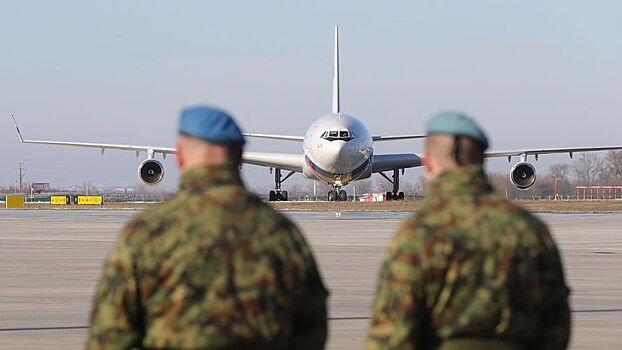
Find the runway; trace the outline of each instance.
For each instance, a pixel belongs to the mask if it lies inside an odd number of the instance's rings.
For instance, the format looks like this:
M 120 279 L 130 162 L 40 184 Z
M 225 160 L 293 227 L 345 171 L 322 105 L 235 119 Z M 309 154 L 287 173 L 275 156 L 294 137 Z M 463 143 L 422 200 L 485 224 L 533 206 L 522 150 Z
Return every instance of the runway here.
M 87 328 L 90 303 L 103 261 L 123 224 L 138 211 L 127 210 L 0 210 L 0 328 L 0 349 L 82 349 Z M 361 349 L 365 339 L 368 317 L 379 267 L 386 248 L 395 229 L 409 213 L 381 212 L 314 212 L 286 211 L 287 215 L 300 225 L 313 249 L 324 280 L 331 293 L 329 304 L 330 332 L 327 349 Z M 573 330 L 571 349 L 617 349 L 622 339 L 622 278 L 622 214 L 541 214 L 542 218 L 549 224 L 561 250 L 569 284 L 572 290 Z

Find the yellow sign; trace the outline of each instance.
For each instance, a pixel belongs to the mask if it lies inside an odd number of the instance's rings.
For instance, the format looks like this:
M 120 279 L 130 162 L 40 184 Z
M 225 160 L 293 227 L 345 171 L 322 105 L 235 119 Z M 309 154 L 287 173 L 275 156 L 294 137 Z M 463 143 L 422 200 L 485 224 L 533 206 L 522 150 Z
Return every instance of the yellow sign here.
M 69 197 L 70 196 L 51 196 L 51 204 L 56 205 L 61 205 L 70 204 Z
M 82 204 L 99 204 L 103 203 L 103 196 L 78 196 L 78 200 L 77 204 L 81 205 Z
M 7 195 L 5 200 L 6 204 L 6 208 L 24 208 L 24 196 L 22 195 Z

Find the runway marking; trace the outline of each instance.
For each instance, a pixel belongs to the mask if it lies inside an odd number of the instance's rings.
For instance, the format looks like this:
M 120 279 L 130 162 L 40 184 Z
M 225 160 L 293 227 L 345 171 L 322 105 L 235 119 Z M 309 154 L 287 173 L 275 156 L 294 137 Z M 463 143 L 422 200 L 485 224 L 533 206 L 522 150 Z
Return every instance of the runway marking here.
M 0 329 L 0 332 L 25 331 L 29 331 L 54 330 L 64 330 L 83 329 L 87 329 L 90 327 L 88 326 L 62 326 L 60 327 L 42 327 L 20 328 L 10 328 Z
M 314 246 L 376 246 L 384 246 L 381 244 L 361 243 L 320 243 L 318 244 L 311 244 Z
M 29 241 L 72 241 L 95 242 L 116 242 L 116 240 L 108 239 L 89 239 L 67 238 L 34 238 L 14 237 L 0 237 L 0 240 L 6 240 Z
M 360 317 L 355 316 L 353 317 L 333 317 L 328 319 L 329 321 L 333 321 L 352 320 L 367 320 L 371 318 L 367 316 L 358 316 Z
M 573 310 L 570 312 L 577 313 L 609 313 L 622 312 L 622 309 L 596 309 L 588 310 L 590 309 L 586 310 Z
M 59 327 L 36 327 L 14 328 L 4 328 L 0 329 L 0 332 L 29 331 L 36 331 L 59 330 L 67 330 L 84 329 L 88 329 L 90 326 L 61 326 Z M 622 309 L 595 309 L 589 310 L 573 310 L 570 312 L 577 313 L 605 313 L 622 312 Z M 352 316 L 350 317 L 331 317 L 327 319 L 330 321 L 367 320 L 371 318 L 368 316 Z
M 60 302 L 58 303 L 67 302 L 89 302 L 92 300 L 90 299 L 49 299 L 31 300 L 27 300 L 24 299 L 20 300 L 0 300 L 0 303 L 5 303 L 3 304 L 12 303 L 51 303 Z

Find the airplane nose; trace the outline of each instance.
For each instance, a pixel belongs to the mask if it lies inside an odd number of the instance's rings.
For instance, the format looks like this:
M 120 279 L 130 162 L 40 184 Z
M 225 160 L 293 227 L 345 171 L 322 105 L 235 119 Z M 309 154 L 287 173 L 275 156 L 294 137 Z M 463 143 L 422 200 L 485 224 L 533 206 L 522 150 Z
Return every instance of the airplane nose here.
M 369 157 L 369 154 L 356 145 L 350 142 L 338 141 L 332 141 L 330 147 L 324 148 L 324 162 L 331 172 L 339 174 L 351 171 L 356 167 L 357 167 Z

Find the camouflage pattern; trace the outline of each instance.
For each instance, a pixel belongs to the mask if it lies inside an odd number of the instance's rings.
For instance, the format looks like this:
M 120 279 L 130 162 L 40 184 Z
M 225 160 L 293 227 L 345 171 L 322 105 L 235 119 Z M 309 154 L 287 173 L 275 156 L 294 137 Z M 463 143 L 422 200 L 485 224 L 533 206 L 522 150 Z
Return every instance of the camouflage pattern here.
M 565 349 L 569 339 L 570 321 L 568 301 L 569 290 L 566 285 L 558 252 L 546 226 L 535 217 L 492 191 L 480 166 L 468 166 L 442 174 L 430 182 L 423 207 L 400 227 L 391 243 L 381 270 L 377 292 L 373 308 L 366 349 Z
M 137 216 L 123 230 L 117 243 L 107 260 L 95 297 L 86 349 L 165 348 L 206 349 L 322 349 L 326 339 L 326 301 L 327 295 L 311 252 L 303 237 L 294 224 L 244 188 L 236 165 L 225 165 L 191 169 L 182 175 L 180 192 L 166 203 Z

